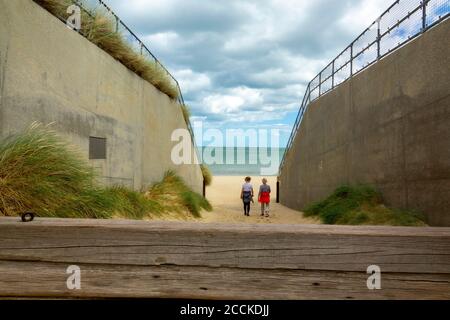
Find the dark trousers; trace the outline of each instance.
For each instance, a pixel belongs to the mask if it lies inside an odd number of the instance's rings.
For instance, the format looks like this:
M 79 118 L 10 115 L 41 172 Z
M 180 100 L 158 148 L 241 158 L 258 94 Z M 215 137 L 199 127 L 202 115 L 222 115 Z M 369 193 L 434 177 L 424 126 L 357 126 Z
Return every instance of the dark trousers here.
M 245 215 L 249 215 L 250 209 L 250 202 L 243 202 L 244 206 L 244 213 Z

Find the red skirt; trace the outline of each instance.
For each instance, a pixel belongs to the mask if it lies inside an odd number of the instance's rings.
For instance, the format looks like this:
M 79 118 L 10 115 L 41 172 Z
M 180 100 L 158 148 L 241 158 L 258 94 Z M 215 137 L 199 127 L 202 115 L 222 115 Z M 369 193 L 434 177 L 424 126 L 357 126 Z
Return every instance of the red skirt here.
M 259 199 L 259 202 L 262 203 L 270 203 L 270 193 L 268 192 L 261 192 Z

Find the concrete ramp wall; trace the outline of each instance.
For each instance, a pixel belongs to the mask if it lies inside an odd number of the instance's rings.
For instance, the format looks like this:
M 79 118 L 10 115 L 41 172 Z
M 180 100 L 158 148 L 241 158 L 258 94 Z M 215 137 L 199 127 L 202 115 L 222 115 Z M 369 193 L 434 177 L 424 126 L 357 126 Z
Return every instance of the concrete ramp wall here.
M 34 121 L 45 123 L 54 122 L 54 128 L 80 148 L 88 159 L 89 137 L 102 137 L 107 139 L 107 160 L 91 160 L 92 165 L 97 168 L 105 184 L 123 184 L 138 189 L 161 179 L 165 170 L 174 169 L 197 193 L 202 191 L 203 178 L 198 165 L 175 166 L 171 160 L 171 133 L 178 128 L 186 128 L 180 106 L 99 48 L 77 33 L 70 30 L 59 20 L 30 0 L 0 0 L 0 135 L 5 136 L 28 127 Z
M 399 208 L 416 209 L 426 214 L 429 224 L 436 226 L 450 226 L 450 20 L 447 19 L 415 40 L 310 104 L 280 175 L 280 201 L 291 208 L 302 210 L 308 205 L 327 196 L 337 187 L 343 184 L 370 183 L 378 187 L 383 194 L 388 205 Z

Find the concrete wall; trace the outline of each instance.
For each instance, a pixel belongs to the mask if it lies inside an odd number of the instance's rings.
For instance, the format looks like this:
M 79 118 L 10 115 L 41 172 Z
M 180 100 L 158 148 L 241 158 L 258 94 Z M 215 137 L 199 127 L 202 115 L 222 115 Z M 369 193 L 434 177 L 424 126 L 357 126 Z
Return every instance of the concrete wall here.
M 429 224 L 437 226 L 450 226 L 450 45 L 450 20 L 447 20 L 337 88 L 314 102 L 309 106 L 280 176 L 280 199 L 283 204 L 296 209 L 303 209 L 312 202 L 326 197 L 337 187 L 343 184 L 370 183 L 376 185 L 382 192 L 388 205 L 400 208 L 416 209 L 426 214 Z
M 175 169 L 195 191 L 201 192 L 203 180 L 199 165 L 174 166 L 170 157 L 172 147 L 171 136 L 173 129 L 186 127 L 180 106 L 97 47 L 75 32 L 70 30 L 59 20 L 30 0 L 0 0 L 0 135 L 5 136 L 28 127 L 34 121 L 45 123 L 55 122 L 53 127 L 79 147 L 88 159 L 89 136 L 107 137 L 107 160 L 91 160 L 92 165 L 97 168 L 106 184 L 122 184 L 139 189 L 161 179 L 166 170 Z

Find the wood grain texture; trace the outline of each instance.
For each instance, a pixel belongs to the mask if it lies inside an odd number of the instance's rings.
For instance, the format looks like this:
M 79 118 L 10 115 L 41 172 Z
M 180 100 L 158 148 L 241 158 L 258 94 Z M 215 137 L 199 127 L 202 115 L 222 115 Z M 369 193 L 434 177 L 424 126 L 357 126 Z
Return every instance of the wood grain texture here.
M 66 286 L 66 264 L 38 262 L 0 262 L 0 297 L 13 297 L 102 298 L 178 298 L 211 299 L 418 299 L 450 299 L 450 275 L 412 274 L 382 274 L 381 290 L 368 290 L 366 286 L 367 275 L 363 272 L 306 271 L 301 270 L 218 268 L 179 266 L 116 266 L 110 265 L 80 264 L 81 272 L 81 290 L 68 290 Z
M 422 298 L 450 299 L 450 228 L 355 227 L 296 225 L 243 225 L 101 220 L 40 219 L 30 223 L 21 223 L 15 218 L 0 218 L 0 297 L 153 297 L 227 299 L 321 299 L 343 299 L 347 298 L 366 299 L 400 298 L 405 299 Z M 82 268 L 82 290 L 70 291 L 66 288 L 66 268 L 74 263 Z M 374 264 L 380 266 L 382 273 L 382 290 L 368 290 L 366 286 L 366 267 Z

